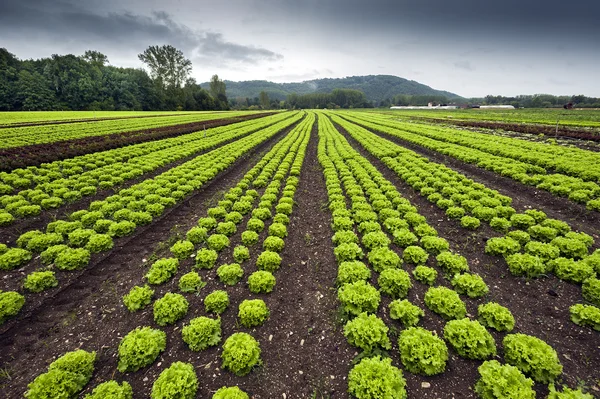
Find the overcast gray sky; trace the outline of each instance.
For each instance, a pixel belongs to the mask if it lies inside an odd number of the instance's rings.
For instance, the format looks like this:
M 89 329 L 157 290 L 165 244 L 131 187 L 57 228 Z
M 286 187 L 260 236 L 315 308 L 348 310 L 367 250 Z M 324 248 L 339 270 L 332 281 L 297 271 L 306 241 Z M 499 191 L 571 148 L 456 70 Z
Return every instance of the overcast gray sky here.
M 208 81 L 214 73 L 227 80 L 269 80 L 277 82 L 303 81 L 318 78 L 376 74 L 396 75 L 468 97 L 496 94 L 507 95 L 544 93 L 559 94 L 581 94 L 600 97 L 600 0 L 560 1 L 507 0 L 497 1 L 475 0 L 237 0 L 230 1 L 178 0 L 168 2 L 161 0 L 3 0 L 0 5 L 0 45 L 22 59 L 47 57 L 54 53 L 79 55 L 89 48 L 106 53 L 113 66 L 142 67 L 136 55 L 150 45 L 170 44 L 182 50 L 193 62 L 193 76 L 200 82 Z

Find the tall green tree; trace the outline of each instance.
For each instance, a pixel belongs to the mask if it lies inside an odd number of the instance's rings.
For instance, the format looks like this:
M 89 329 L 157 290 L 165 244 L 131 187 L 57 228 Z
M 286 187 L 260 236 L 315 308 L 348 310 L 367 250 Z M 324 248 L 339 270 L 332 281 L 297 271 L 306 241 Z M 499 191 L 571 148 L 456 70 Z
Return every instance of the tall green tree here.
M 220 109 L 224 110 L 229 108 L 227 99 L 226 94 L 226 85 L 216 74 L 212 76 L 210 83 L 210 93 L 212 97 L 215 101 L 215 105 Z
M 138 58 L 147 65 L 153 78 L 161 81 L 166 88 L 180 88 L 188 77 L 192 69 L 192 65 L 190 60 L 185 58 L 182 51 L 170 45 L 164 45 L 162 46 L 150 46 L 142 53 L 138 55 Z
M 259 95 L 259 100 L 262 108 L 264 109 L 268 109 L 270 106 L 270 102 L 268 94 L 264 91 L 261 91 Z

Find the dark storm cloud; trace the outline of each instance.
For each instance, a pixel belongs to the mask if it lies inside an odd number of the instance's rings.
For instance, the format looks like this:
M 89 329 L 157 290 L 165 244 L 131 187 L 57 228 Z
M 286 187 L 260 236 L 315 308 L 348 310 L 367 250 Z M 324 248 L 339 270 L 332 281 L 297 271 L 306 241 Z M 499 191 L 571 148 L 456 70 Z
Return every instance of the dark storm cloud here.
M 92 47 L 100 45 L 125 51 L 142 51 L 147 45 L 160 44 L 171 44 L 187 53 L 202 54 L 205 62 L 217 57 L 221 64 L 228 61 L 254 64 L 262 60 L 280 60 L 282 56 L 267 49 L 228 42 L 220 33 L 193 30 L 184 25 L 176 23 L 168 13 L 156 10 L 149 15 L 143 15 L 128 11 L 118 12 L 96 13 L 79 7 L 75 4 L 62 1 L 49 2 L 27 0 L 0 5 L 0 35 L 25 40 L 42 41 L 53 40 L 57 46 L 71 42 L 85 43 Z

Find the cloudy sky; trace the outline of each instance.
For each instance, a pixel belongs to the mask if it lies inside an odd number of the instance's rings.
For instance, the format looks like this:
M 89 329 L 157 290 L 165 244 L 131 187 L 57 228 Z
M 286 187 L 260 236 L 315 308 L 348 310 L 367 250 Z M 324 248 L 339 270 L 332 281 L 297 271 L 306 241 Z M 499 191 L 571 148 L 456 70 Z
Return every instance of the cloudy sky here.
M 111 64 L 117 66 L 142 67 L 137 55 L 150 45 L 170 44 L 182 50 L 193 63 L 193 75 L 200 82 L 206 81 L 215 73 L 227 80 L 269 80 L 277 82 L 301 81 L 320 78 L 375 74 L 396 75 L 468 97 L 496 94 L 508 95 L 541 93 L 562 94 L 581 94 L 600 97 L 600 1 L 518 0 L 487 1 L 483 0 L 214 0 L 93 0 L 3 0 L 0 4 L 0 44 L 21 59 L 47 57 L 54 53 L 82 54 L 86 49 L 96 49 L 108 55 Z

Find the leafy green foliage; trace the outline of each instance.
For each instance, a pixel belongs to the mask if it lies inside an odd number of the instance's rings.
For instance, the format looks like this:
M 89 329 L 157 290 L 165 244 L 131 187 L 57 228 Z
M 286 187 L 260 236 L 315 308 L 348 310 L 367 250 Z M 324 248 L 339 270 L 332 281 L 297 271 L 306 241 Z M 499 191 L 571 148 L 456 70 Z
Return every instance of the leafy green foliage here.
M 510 334 L 505 337 L 503 341 L 505 357 L 506 362 L 516 367 L 537 382 L 544 383 L 549 383 L 555 380 L 562 372 L 563 368 L 559 361 L 556 351 L 549 345 L 543 341 L 535 337 L 523 334 Z
M 471 230 L 475 230 L 479 227 L 481 223 L 479 219 L 475 217 L 469 216 L 464 216 L 460 219 L 461 223 L 461 227 Z
M 166 334 L 159 330 L 153 329 L 149 327 L 138 327 L 130 332 L 121 340 L 118 350 L 119 357 L 118 368 L 119 372 L 134 372 L 153 363 L 157 359 L 161 352 L 165 350 L 166 346 Z
M 180 294 L 169 292 L 155 302 L 153 306 L 154 318 L 155 322 L 160 326 L 163 326 L 174 323 L 185 316 L 188 310 L 189 304 L 185 297 Z
M 269 310 L 264 301 L 260 299 L 255 299 L 251 300 L 245 300 L 240 303 L 239 308 L 238 317 L 242 325 L 248 327 L 253 327 L 261 325 L 267 320 L 270 314 Z
M 503 233 L 507 233 L 511 226 L 511 222 L 505 218 L 497 217 L 495 217 L 491 219 L 490 223 L 490 227 L 496 231 Z
M 124 237 L 133 233 L 137 227 L 136 224 L 130 221 L 125 220 L 117 223 L 111 224 L 109 228 L 107 233 L 112 237 Z
M 525 276 L 531 278 L 539 277 L 541 275 L 547 272 L 546 264 L 537 256 L 526 254 L 517 253 L 506 257 L 505 259 L 511 273 L 516 276 Z
M 334 248 L 334 254 L 336 258 L 338 263 L 360 259 L 364 256 L 362 249 L 355 243 L 343 243 Z
M 452 280 L 452 284 L 455 290 L 460 294 L 464 294 L 471 298 L 477 298 L 481 297 L 485 295 L 489 292 L 489 288 L 481 277 L 477 274 L 457 274 Z
M 390 303 L 389 307 L 390 313 L 390 317 L 395 320 L 399 320 L 405 327 L 411 327 L 415 326 L 419 323 L 421 316 L 422 318 L 425 314 L 422 309 L 408 301 L 409 300 L 403 299 L 405 300 L 395 300 Z
M 347 283 L 351 283 L 362 280 L 365 281 L 369 280 L 371 276 L 371 272 L 367 266 L 363 262 L 357 261 L 350 261 L 348 262 L 343 262 L 339 265 L 338 269 L 337 280 L 337 284 L 340 286 Z
M 0 256 L 0 270 L 13 270 L 26 263 L 32 259 L 32 253 L 24 249 L 18 248 L 10 248 Z
M 23 287 L 28 290 L 32 292 L 38 293 L 50 288 L 58 286 L 58 282 L 55 276 L 55 272 L 51 271 L 37 271 L 29 274 L 25 279 Z
M 17 292 L 11 291 L 4 292 L 0 291 L 0 325 L 4 323 L 8 319 L 18 314 L 25 302 L 25 297 Z
M 91 253 L 99 253 L 113 248 L 113 240 L 110 235 L 104 234 L 93 234 L 89 239 L 84 247 Z
M 176 274 L 179 264 L 178 259 L 174 258 L 162 258 L 153 263 L 148 272 L 145 276 L 149 283 L 156 285 L 161 284 L 169 280 L 172 276 Z
M 261 351 L 259 343 L 250 335 L 246 333 L 235 333 L 228 338 L 223 345 L 222 360 L 222 368 L 228 369 L 238 376 L 243 376 L 247 374 L 257 365 L 261 364 L 261 358 L 260 360 Z
M 486 254 L 501 256 L 510 255 L 518 252 L 521 248 L 520 244 L 515 240 L 509 237 L 493 237 L 488 240 L 486 244 L 485 250 Z
M 391 364 L 391 359 L 387 358 L 382 359 L 380 356 L 364 358 L 355 366 L 350 370 L 348 378 L 348 392 L 358 399 L 384 398 L 407 399 L 406 386 L 406 382 L 402 374 L 402 371 Z
M 229 298 L 227 292 L 223 290 L 215 290 L 210 294 L 205 297 L 204 302 L 206 312 L 210 313 L 221 314 L 226 310 L 229 305 Z
M 382 247 L 387 247 L 391 242 L 385 233 L 380 231 L 375 232 L 370 232 L 364 235 L 362 239 L 362 244 L 369 250 Z
M 102 383 L 95 387 L 91 394 L 86 395 L 83 399 L 133 399 L 133 392 L 130 384 L 124 380 L 121 385 L 116 381 L 113 380 Z
M 590 302 L 595 305 L 600 307 L 600 279 L 594 278 L 589 278 L 584 281 L 582 288 L 582 294 L 585 300 Z
M 74 247 L 84 247 L 92 236 L 96 234 L 95 230 L 91 229 L 78 229 L 71 232 L 68 236 L 69 244 Z M 61 243 L 62 241 L 57 243 Z
M 528 378 L 517 368 L 507 364 L 502 366 L 497 360 L 485 361 L 478 369 L 480 377 L 475 386 L 475 392 L 483 399 L 535 399 L 536 395 L 533 389 L 534 382 Z
M 460 255 L 449 252 L 443 252 L 436 257 L 438 265 L 448 274 L 453 275 L 460 273 L 465 272 L 469 270 L 467 259 Z
M 209 249 L 216 250 L 214 251 L 220 252 L 227 247 L 229 247 L 230 243 L 230 242 L 229 238 L 225 235 L 221 234 L 213 234 L 207 238 L 207 245 Z
M 387 269 L 393 268 L 397 268 L 401 264 L 401 260 L 398 254 L 394 251 L 386 247 L 379 247 L 370 251 L 368 255 L 368 260 L 372 268 L 377 272 L 381 272 Z
M 67 353 L 60 357 L 49 366 L 48 372 L 42 374 L 35 378 L 28 386 L 28 390 L 24 396 L 28 399 L 37 399 L 76 398 L 78 393 L 84 388 L 91 378 L 94 369 L 93 365 L 96 357 L 96 352 L 87 352 L 82 349 Z
M 259 270 L 263 270 L 268 271 L 272 273 L 278 270 L 281 264 L 281 257 L 278 253 L 271 251 L 263 251 L 257 258 L 256 264 Z
M 203 269 L 212 269 L 215 265 L 218 258 L 218 252 L 212 249 L 202 248 L 197 252 L 196 257 L 196 267 Z
M 515 214 L 511 216 L 510 221 L 513 227 L 520 229 L 526 230 L 537 223 L 535 219 L 531 216 L 526 214 Z
M 128 294 L 124 295 L 122 299 L 124 304 L 130 312 L 138 311 L 147 305 L 151 303 L 154 292 L 149 286 L 146 285 L 142 287 L 136 285 L 130 290 Z
M 595 272 L 589 264 L 583 261 L 576 261 L 572 259 L 562 258 L 558 258 L 548 262 L 548 267 L 553 270 L 557 277 L 563 280 L 577 283 L 581 283 L 587 279 L 595 276 Z
M 526 245 L 530 240 L 531 242 L 531 236 L 527 232 L 520 230 L 513 230 L 508 233 L 507 236 L 515 240 L 521 244 L 522 246 Z
M 594 306 L 580 304 L 576 304 L 570 307 L 570 317 L 573 322 L 578 325 L 583 326 L 587 326 L 592 327 L 595 331 L 600 331 L 600 309 Z
M 478 321 L 485 326 L 489 327 L 501 332 L 505 331 L 509 332 L 514 328 L 515 320 L 511 312 L 506 308 L 494 302 L 490 302 L 485 304 L 479 305 L 478 310 Z
M 449 250 L 449 243 L 444 238 L 433 236 L 423 236 L 420 241 L 422 248 L 431 254 L 436 255 Z
M 177 361 L 173 363 L 169 368 L 163 370 L 152 386 L 151 399 L 170 399 L 174 398 L 183 399 L 195 399 L 198 386 L 198 380 L 193 365 L 191 364 Z
M 435 282 L 437 278 L 437 271 L 430 267 L 419 265 L 413 271 L 413 275 L 416 280 L 428 285 L 432 286 Z
M 198 317 L 191 320 L 189 324 L 184 326 L 182 330 L 182 336 L 183 340 L 189 347 L 193 351 L 198 351 L 206 349 L 209 347 L 217 345 L 221 340 L 221 319 L 213 319 L 206 317 Z
M 403 248 L 416 244 L 419 241 L 416 235 L 406 228 L 401 228 L 396 230 L 392 233 L 393 237 L 394 243 L 400 247 Z
M 549 384 L 549 394 L 547 399 L 594 399 L 594 395 L 584 393 L 581 389 L 573 390 L 565 386 L 562 392 L 557 391 L 554 384 Z
M 225 264 L 221 266 L 217 269 L 217 274 L 221 282 L 227 285 L 231 286 L 236 284 L 240 281 L 243 276 L 244 272 L 241 266 L 235 262 L 231 264 Z
M 274 236 L 269 236 L 264 240 L 263 245 L 263 249 L 269 251 L 280 253 L 283 249 L 285 245 L 285 244 L 284 240 L 278 237 Z
M 241 236 L 242 244 L 246 246 L 250 246 L 254 245 L 258 242 L 259 236 L 255 231 L 248 230 L 243 232 Z
M 377 311 L 381 299 L 379 291 L 374 287 L 363 280 L 342 285 L 338 291 L 338 298 L 342 305 L 345 312 L 352 315 L 358 315 L 364 312 L 373 313 Z
M 454 319 L 461 319 L 465 317 L 466 313 L 466 306 L 457 293 L 454 291 L 445 287 L 439 286 L 441 287 L 433 287 L 429 288 L 425 295 L 425 303 L 427 307 L 447 320 Z
M 250 259 L 250 255 L 249 250 L 247 247 L 241 245 L 237 245 L 234 249 L 233 254 L 234 261 L 237 263 L 242 263 L 245 261 Z
M 179 240 L 174 245 L 170 247 L 170 251 L 177 259 L 182 260 L 190 257 L 194 251 L 194 245 L 192 242 L 185 240 Z
M 250 399 L 249 395 L 236 386 L 231 387 L 223 387 L 217 390 L 212 397 L 212 399 Z
M 585 242 L 578 239 L 562 237 L 558 237 L 552 240 L 552 244 L 559 248 L 561 255 L 567 258 L 578 259 L 585 258 L 588 254 L 588 248 Z
M 262 270 L 260 270 L 253 273 L 249 276 L 248 281 L 249 290 L 253 293 L 271 293 L 276 283 L 276 280 L 272 273 Z
M 445 370 L 447 359 L 448 361 L 448 350 L 444 341 L 427 330 L 419 327 L 410 327 L 400 333 L 398 342 L 401 361 L 407 370 L 414 374 L 431 375 L 439 374 Z
M 372 351 L 379 348 L 384 349 L 391 349 L 391 343 L 387 335 L 389 329 L 382 320 L 373 314 L 362 313 L 353 319 L 347 322 L 344 328 L 344 334 L 347 339 L 349 344 L 368 352 Z
M 195 245 L 198 245 L 204 242 L 205 242 L 208 237 L 208 231 L 206 228 L 202 227 L 192 227 L 186 234 L 187 241 L 188 241 Z
M 380 274 L 378 281 L 379 286 L 382 293 L 387 295 L 394 299 L 401 298 L 405 298 L 408 294 L 408 292 L 412 285 L 409 274 L 405 271 L 400 269 L 385 269 Z
M 494 340 L 490 333 L 477 321 L 472 321 L 467 318 L 457 320 L 452 320 L 447 323 L 444 328 L 444 337 L 457 352 L 460 356 L 471 359 L 484 360 L 496 355 L 496 345 Z
M 58 269 L 63 270 L 74 270 L 79 269 L 89 264 L 90 260 L 90 253 L 88 250 L 81 248 L 70 248 L 61 252 L 55 259 L 55 264 Z
M 429 254 L 422 248 L 417 246 L 410 246 L 405 248 L 403 252 L 403 258 L 405 262 L 417 265 L 425 264 L 429 258 Z
M 206 282 L 203 281 L 200 275 L 196 272 L 192 271 L 183 275 L 179 280 L 179 291 L 186 293 L 197 293 L 202 287 L 206 286 Z
M 26 249 L 33 252 L 41 252 L 45 250 L 49 247 L 54 245 L 58 245 L 63 243 L 63 236 L 57 233 L 48 233 L 44 234 L 40 234 L 33 237 L 27 242 Z

